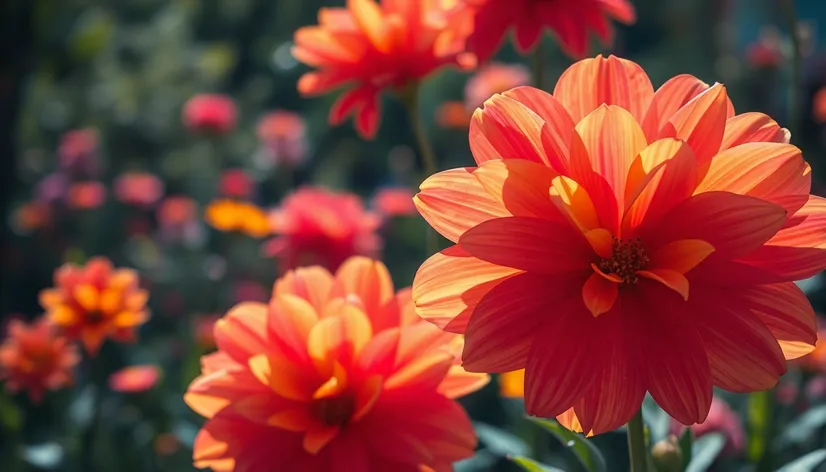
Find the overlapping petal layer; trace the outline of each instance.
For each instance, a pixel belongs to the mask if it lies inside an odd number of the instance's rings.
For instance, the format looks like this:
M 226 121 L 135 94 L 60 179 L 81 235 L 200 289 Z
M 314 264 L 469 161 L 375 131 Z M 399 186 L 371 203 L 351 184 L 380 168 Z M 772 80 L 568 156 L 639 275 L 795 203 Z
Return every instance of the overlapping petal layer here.
M 785 361 L 812 351 L 816 339 L 814 317 L 808 301 L 792 282 L 826 269 L 826 200 L 810 195 L 810 169 L 784 130 L 764 114 L 735 115 L 723 85 L 710 86 L 691 76 L 677 76 L 655 91 L 643 70 L 628 60 L 599 57 L 578 62 L 562 75 L 552 95 L 524 86 L 493 97 L 474 114 L 469 137 L 478 167 L 444 171 L 424 181 L 415 202 L 427 222 L 457 245 L 431 257 L 419 270 L 412 290 L 418 314 L 448 331 L 465 334 L 464 367 L 478 372 L 506 372 L 524 368 L 527 411 L 538 416 L 560 416 L 564 423 L 595 435 L 618 427 L 631 419 L 648 391 L 671 416 L 686 424 L 701 422 L 708 413 L 713 385 L 740 393 L 771 388 L 785 371 Z

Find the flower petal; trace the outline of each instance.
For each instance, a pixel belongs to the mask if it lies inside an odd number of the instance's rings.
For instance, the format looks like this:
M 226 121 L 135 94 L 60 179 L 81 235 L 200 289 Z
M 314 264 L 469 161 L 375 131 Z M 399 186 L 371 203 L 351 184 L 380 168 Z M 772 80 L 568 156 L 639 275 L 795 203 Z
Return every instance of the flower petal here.
M 518 270 L 490 263 L 474 257 L 457 245 L 444 250 L 432 256 L 424 262 L 417 272 L 413 284 L 413 297 L 418 315 L 442 329 L 452 332 L 464 333 L 471 314 L 481 298 L 504 279 L 518 273 Z
M 725 191 L 760 198 L 783 206 L 790 212 L 796 211 L 806 203 L 811 186 L 811 169 L 802 157 L 801 151 L 793 145 L 776 143 L 747 143 L 722 152 L 712 159 L 706 176 L 696 189 L 696 193 L 711 191 Z
M 556 303 L 570 297 L 571 292 L 582 286 L 583 277 L 553 277 L 530 274 L 520 274 L 504 281 L 491 290 L 479 303 L 471 316 L 465 336 L 465 344 L 462 358 L 464 369 L 473 372 L 507 372 L 525 367 L 527 355 L 538 329 L 549 318 L 566 316 L 565 312 L 553 313 L 552 308 Z
M 749 112 L 734 116 L 729 118 L 726 122 L 726 127 L 725 132 L 721 146 L 721 151 L 746 143 L 766 142 L 783 143 L 788 143 L 788 131 L 781 127 L 772 119 L 763 113 Z
M 717 154 L 720 148 L 725 130 L 725 125 L 728 115 L 729 100 L 724 86 L 720 84 L 715 85 L 698 95 L 673 114 L 665 128 L 665 136 L 674 137 L 686 141 L 692 149 L 697 159 L 698 167 L 702 168 L 709 160 Z
M 502 159 L 527 159 L 541 164 L 550 165 L 542 144 L 542 133 L 544 122 L 536 113 L 515 99 L 501 94 L 496 94 L 486 101 L 483 106 L 475 111 L 470 124 L 469 135 L 470 149 L 478 165 L 489 160 Z
M 817 341 L 817 329 L 816 318 L 811 305 L 803 291 L 793 283 L 788 282 L 777 284 L 756 286 L 733 292 L 732 300 L 753 312 L 762 322 L 777 340 L 787 360 L 798 358 L 812 351 Z
M 652 142 L 662 137 L 663 128 L 672 116 L 681 108 L 695 97 L 709 88 L 708 84 L 691 75 L 685 74 L 673 77 L 666 82 L 655 92 L 650 105 L 642 122 L 642 126 L 649 141 Z
M 267 311 L 267 304 L 253 302 L 245 302 L 235 306 L 223 317 L 214 324 L 214 333 L 216 344 L 220 350 L 225 352 L 239 363 L 245 364 L 251 356 L 269 351 L 266 335 Z
M 640 123 L 654 95 L 653 86 L 642 68 L 635 63 L 612 55 L 606 59 L 600 55 L 595 58 L 582 60 L 569 67 L 560 77 L 554 90 L 553 94 L 566 108 L 576 123 L 603 104 L 621 107 L 629 111 Z
M 557 173 L 547 166 L 523 159 L 492 160 L 484 163 L 472 173 L 477 178 L 484 188 L 514 216 L 525 216 L 563 221 L 563 217 L 550 198 L 549 190 Z
M 308 352 L 318 368 L 323 372 L 331 372 L 334 361 L 345 365 L 354 360 L 371 338 L 373 333 L 369 318 L 360 308 L 349 304 L 344 304 L 338 313 L 321 319 L 311 330 L 308 337 Z
M 688 300 L 689 296 L 689 280 L 681 273 L 673 270 L 665 269 L 654 269 L 650 270 L 638 271 L 637 275 L 659 282 L 681 295 L 684 300 Z
M 293 271 L 289 271 L 275 282 L 273 291 L 273 295 L 276 296 L 286 293 L 296 295 L 308 301 L 315 309 L 317 313 L 322 312 L 329 297 L 333 282 L 333 278 L 329 271 L 322 267 L 318 266 L 313 266 L 309 267 L 300 267 Z
M 618 297 L 619 291 L 619 284 L 606 278 L 598 273 L 592 273 L 582 288 L 582 295 L 585 305 L 595 318 L 607 312 L 612 308 Z
M 776 234 L 786 219 L 786 212 L 782 207 L 756 198 L 724 192 L 707 192 L 693 196 L 675 207 L 658 221 L 645 224 L 641 229 L 640 237 L 651 247 L 658 247 L 672 241 L 683 239 L 699 239 L 708 242 L 715 250 L 716 254 L 731 257 L 748 253 L 763 244 Z
M 466 232 L 459 240 L 459 245 L 472 255 L 491 263 L 528 271 L 552 274 L 587 270 L 594 254 L 589 244 L 582 234 L 576 231 L 568 225 L 542 219 L 521 217 L 510 217 L 486 221 Z
M 399 319 L 380 319 L 378 315 L 391 313 L 382 309 L 394 296 L 394 289 L 392 280 L 386 266 L 380 261 L 376 261 L 366 257 L 355 256 L 344 262 L 336 272 L 334 285 L 331 291 L 331 298 L 339 297 L 343 298 L 356 297 L 360 303 L 365 313 L 370 316 L 374 332 L 378 332 L 399 324 Z
M 271 300 L 267 320 L 267 328 L 270 340 L 280 347 L 281 351 L 290 358 L 300 361 L 310 360 L 307 350 L 307 342 L 309 334 L 318 321 L 319 316 L 315 309 L 308 301 L 295 295 L 286 293 L 281 295 L 277 295 Z
M 420 186 L 421 191 L 414 198 L 415 206 L 427 222 L 444 237 L 454 242 L 466 231 L 484 221 L 510 215 L 502 202 L 489 193 L 473 175 L 474 168 L 461 168 L 441 172 L 427 178 Z
M 318 386 L 318 380 L 311 374 L 315 373 L 305 365 L 295 363 L 276 353 L 269 354 L 259 354 L 249 358 L 248 365 L 250 370 L 259 382 L 270 387 L 275 393 L 285 398 L 303 402 L 311 400 L 314 392 Z

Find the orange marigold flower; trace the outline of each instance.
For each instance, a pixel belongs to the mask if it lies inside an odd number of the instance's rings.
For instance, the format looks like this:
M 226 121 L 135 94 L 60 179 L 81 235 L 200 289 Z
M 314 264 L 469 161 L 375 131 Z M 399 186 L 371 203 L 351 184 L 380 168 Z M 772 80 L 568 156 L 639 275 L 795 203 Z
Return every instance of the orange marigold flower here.
M 317 471 L 354 470 L 417 472 L 423 470 L 449 470 L 452 462 L 471 456 L 477 442 L 469 418 L 454 398 L 477 390 L 489 380 L 485 375 L 466 373 L 459 364 L 462 338 L 439 330 L 415 316 L 409 290 L 395 291 L 386 267 L 380 262 L 357 256 L 344 263 L 334 276 L 319 266 L 297 269 L 277 281 L 269 304 L 250 302 L 237 305 L 215 325 L 218 352 L 202 357 L 202 375 L 192 382 L 184 399 L 192 409 L 209 419 L 194 441 L 195 467 L 255 472 L 273 470 Z
M 142 365 L 140 366 L 132 366 L 121 369 L 111 374 L 108 380 L 109 386 L 113 391 L 128 393 L 136 393 L 146 391 L 154 387 L 160 378 L 160 371 L 157 366 L 151 365 Z
M 219 199 L 210 203 L 206 209 L 205 219 L 213 227 L 222 231 L 238 231 L 253 237 L 259 238 L 267 236 L 271 233 L 270 221 L 266 212 L 253 204 L 227 199 Z
M 473 372 L 506 372 L 525 368 L 525 396 L 528 413 L 544 417 L 557 416 L 572 407 L 585 431 L 599 434 L 624 424 L 638 411 L 646 391 L 672 416 L 683 424 L 702 423 L 709 411 L 713 386 L 737 392 L 770 389 L 787 368 L 785 360 L 800 357 L 815 348 L 815 318 L 810 303 L 793 281 L 811 277 L 826 268 L 826 199 L 809 195 L 811 172 L 798 147 L 788 144 L 789 134 L 768 116 L 758 113 L 735 114 L 723 85 L 710 86 L 691 76 L 681 74 L 655 91 L 641 66 L 623 59 L 599 57 L 578 62 L 562 74 L 552 95 L 526 86 L 493 96 L 476 112 L 470 127 L 470 146 L 478 166 L 451 170 L 428 177 L 414 201 L 424 218 L 455 245 L 431 257 L 418 271 L 412 290 L 418 313 L 447 331 L 466 334 L 463 362 Z
M 588 53 L 589 31 L 594 31 L 603 43 L 610 44 L 613 39 L 613 29 L 610 22 L 611 19 L 627 24 L 633 23 L 636 19 L 635 11 L 629 0 L 461 0 L 465 9 L 475 11 L 473 34 L 467 39 L 468 49 L 476 54 L 481 62 L 493 56 L 500 46 L 508 30 L 512 30 L 517 48 L 520 52 L 525 53 L 536 47 L 542 36 L 543 27 L 553 31 L 559 39 L 562 48 L 567 54 L 579 58 Z
M 368 139 L 375 135 L 379 122 L 379 93 L 386 89 L 402 93 L 440 67 L 452 64 L 466 70 L 475 66 L 475 57 L 465 51 L 465 39 L 472 29 L 468 11 L 454 8 L 455 0 L 397 0 L 378 3 L 374 0 L 347 0 L 347 8 L 322 8 L 319 13 L 319 25 L 299 29 L 295 34 L 294 56 L 299 60 L 319 70 L 305 74 L 299 81 L 298 88 L 302 95 L 319 95 L 346 84 L 352 84 L 353 88 L 341 95 L 330 111 L 330 123 L 340 124 L 348 114 L 355 114 L 357 131 Z
M 79 356 L 74 346 L 64 337 L 59 335 L 46 318 L 42 318 L 28 325 L 19 320 L 9 321 L 6 340 L 0 346 L 0 379 L 4 380 L 7 389 L 11 391 L 26 390 L 33 402 L 40 402 L 46 390 L 57 390 L 73 382 L 73 369 L 79 361 Z
M 382 219 L 376 214 L 365 210 L 362 200 L 354 194 L 335 192 L 321 188 L 304 187 L 289 195 L 278 209 L 271 214 L 272 227 L 279 236 L 268 243 L 265 250 L 268 255 L 279 257 L 283 270 L 309 265 L 319 265 L 334 270 L 349 257 L 355 255 L 375 256 L 380 252 L 381 240 L 376 233 Z
M 51 322 L 60 327 L 69 338 L 81 340 L 89 354 L 95 355 L 105 338 L 109 337 L 118 342 L 133 341 L 135 337 L 134 330 L 149 319 L 149 313 L 146 307 L 148 292 L 139 288 L 139 279 L 137 273 L 130 269 L 114 269 L 108 259 L 101 257 L 96 257 L 89 260 L 85 266 L 66 264 L 55 271 L 54 279 L 55 287 L 40 291 L 40 303 Z
M 234 101 L 228 96 L 220 94 L 198 94 L 189 99 L 183 107 L 182 118 L 185 125 L 192 132 L 206 132 L 220 135 L 228 133 L 235 127 L 237 119 L 237 110 Z

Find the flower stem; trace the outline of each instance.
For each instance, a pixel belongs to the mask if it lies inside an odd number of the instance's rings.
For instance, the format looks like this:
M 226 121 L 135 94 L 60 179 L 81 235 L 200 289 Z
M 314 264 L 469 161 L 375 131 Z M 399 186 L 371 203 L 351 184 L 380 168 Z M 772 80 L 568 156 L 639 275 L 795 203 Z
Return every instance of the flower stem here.
M 627 426 L 628 432 L 628 447 L 630 456 L 631 468 L 631 472 L 647 472 L 648 459 L 647 448 L 645 440 L 644 426 L 642 416 L 642 409 L 640 409 L 630 421 Z
M 411 127 L 415 136 L 422 158 L 422 162 L 424 179 L 438 172 L 438 164 L 436 156 L 432 148 L 425 132 L 422 118 L 419 109 L 419 101 L 420 83 L 415 83 L 407 88 L 400 96 L 407 110 Z M 439 251 L 439 245 L 437 235 L 432 228 L 427 231 L 426 244 L 428 255 L 434 254 Z
M 544 51 L 542 38 L 541 38 L 534 50 L 532 58 L 532 69 L 534 88 L 543 89 L 545 64 Z
M 781 5 L 789 31 L 792 46 L 791 69 L 791 83 L 789 88 L 788 119 L 789 124 L 788 126 L 792 134 L 799 132 L 799 125 L 801 117 L 801 110 L 803 85 L 802 70 L 802 50 L 798 28 L 799 30 L 794 0 L 782 0 Z

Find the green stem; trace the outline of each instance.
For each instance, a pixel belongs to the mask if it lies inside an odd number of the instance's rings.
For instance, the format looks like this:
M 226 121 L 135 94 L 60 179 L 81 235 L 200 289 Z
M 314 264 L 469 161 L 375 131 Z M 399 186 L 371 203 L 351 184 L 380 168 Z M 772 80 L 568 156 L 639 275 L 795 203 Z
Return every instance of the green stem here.
M 628 432 L 628 444 L 631 466 L 631 472 L 647 472 L 648 458 L 642 414 L 641 408 L 630 421 L 627 426 Z
M 543 89 L 545 64 L 543 42 L 540 38 L 540 40 L 533 52 L 532 61 L 532 69 L 534 88 Z
M 802 65 L 802 54 L 798 23 L 795 7 L 794 0 L 782 0 L 781 5 L 789 31 L 792 45 L 791 83 L 789 89 L 789 97 L 788 112 L 789 128 L 792 135 L 799 131 L 799 125 L 801 117 L 802 94 L 803 90 Z

